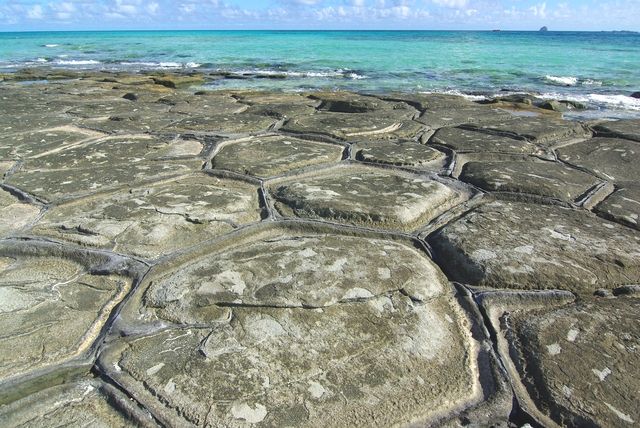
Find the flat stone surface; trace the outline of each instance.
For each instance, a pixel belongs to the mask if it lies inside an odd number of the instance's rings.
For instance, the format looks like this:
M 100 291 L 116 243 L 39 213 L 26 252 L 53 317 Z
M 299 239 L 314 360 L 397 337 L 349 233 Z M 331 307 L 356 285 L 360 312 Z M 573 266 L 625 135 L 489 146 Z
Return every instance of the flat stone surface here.
M 450 279 L 469 284 L 504 289 L 557 289 L 589 294 L 600 288 L 611 288 L 640 281 L 640 233 L 580 210 L 574 210 L 553 206 L 512 202 L 496 201 L 482 205 L 455 222 L 450 223 L 429 239 L 437 259 Z
M 587 298 L 579 303 L 553 310 L 523 311 L 512 311 L 508 318 L 510 344 L 516 356 L 515 362 L 523 383 L 540 411 L 562 426 L 626 426 L 640 420 L 636 394 L 640 372 L 637 362 L 640 345 L 640 299 L 623 297 L 611 299 L 601 298 Z
M 366 142 L 358 143 L 353 146 L 353 150 L 356 154 L 356 159 L 367 162 L 378 163 L 401 166 L 413 166 L 417 167 L 432 163 L 440 163 L 441 167 L 446 157 L 444 153 L 417 143 L 412 141 L 390 142 L 375 142 L 377 143 Z
M 587 169 L 607 180 L 617 181 L 636 182 L 640 181 L 640 169 L 636 167 L 640 161 L 640 143 L 628 140 L 605 138 L 594 138 L 587 141 L 558 149 L 558 155 L 560 159 L 570 164 Z
M 425 301 L 442 294 L 445 278 L 424 255 L 405 243 L 381 239 L 307 233 L 297 234 L 287 230 L 276 228 L 256 235 L 242 236 L 234 240 L 231 246 L 207 253 L 196 259 L 191 255 L 177 261 L 155 273 L 147 283 L 149 287 L 144 296 L 144 301 L 129 319 L 165 320 L 181 324 L 196 324 L 210 322 L 220 310 L 216 305 L 235 305 L 304 308 L 322 308 L 340 303 L 381 296 L 401 290 L 416 301 Z
M 592 134 L 585 125 L 578 122 L 574 122 L 548 118 L 548 117 L 513 117 L 507 120 L 466 125 L 466 128 L 472 130 L 478 130 L 505 136 L 524 138 L 532 142 L 548 146 L 553 146 L 574 140 L 590 138 Z
M 410 120 L 416 112 L 412 110 L 386 110 L 381 112 L 345 113 L 326 111 L 321 111 L 313 115 L 299 118 L 293 118 L 286 123 L 282 129 L 297 133 L 315 133 L 324 134 L 347 140 L 360 140 L 364 137 L 382 139 L 414 138 L 423 130 L 423 126 Z
M 337 169 L 323 174 L 296 179 L 292 177 L 291 182 L 269 184 L 270 191 L 274 199 L 277 210 L 283 215 L 361 225 L 369 227 L 390 228 L 410 231 L 428 222 L 461 201 L 462 193 L 437 181 L 387 170 L 352 167 Z
M 631 140 L 640 141 L 640 122 L 639 118 L 634 120 L 622 120 L 613 122 L 609 122 L 597 125 L 595 129 L 599 135 L 622 138 Z
M 184 119 L 179 120 L 165 127 L 163 131 L 180 133 L 191 132 L 221 134 L 229 134 L 252 133 L 266 131 L 276 123 L 278 119 L 273 117 L 243 113 L 237 114 L 213 114 L 205 116 L 191 115 Z
M 460 180 L 473 184 L 485 190 L 489 191 L 523 193 L 551 197 L 570 202 L 574 201 L 582 196 L 590 189 L 601 181 L 592 175 L 568 167 L 556 162 L 541 162 L 469 162 L 465 164 L 459 177 Z
M 47 130 L 43 130 L 27 132 L 16 134 L 0 135 L 0 158 L 11 159 L 21 159 L 38 155 L 51 151 L 73 146 L 83 141 L 104 136 L 101 134 L 84 130 L 71 126 L 64 126 Z
M 155 258 L 199 243 L 230 231 L 238 225 L 260 220 L 257 186 L 236 181 L 219 179 L 202 174 L 122 190 L 117 192 L 95 196 L 56 206 L 49 210 L 33 229 L 33 234 L 111 250 L 146 258 Z
M 517 139 L 505 136 L 473 131 L 461 128 L 443 128 L 438 130 L 430 140 L 430 144 L 440 144 L 451 148 L 461 153 L 473 152 L 486 153 L 532 154 L 538 153 L 539 149 L 535 144 L 523 139 Z
M 62 426 L 85 427 L 126 427 L 136 423 L 120 412 L 110 404 L 112 397 L 106 395 L 102 390 L 103 386 L 98 382 L 90 380 L 85 380 L 79 382 L 50 388 L 13 403 L 0 407 L 0 424 L 4 427 L 9 428 L 30 426 L 46 428 L 54 428 Z M 152 422 L 148 417 L 146 423 Z
M 22 202 L 10 193 L 0 188 L 0 238 L 16 232 L 36 219 L 40 211 L 39 207 Z
M 300 168 L 312 165 L 333 162 L 337 162 L 341 160 L 344 147 L 330 144 L 280 136 L 272 136 L 268 137 L 261 137 L 225 144 L 215 156 L 212 162 L 213 167 L 250 175 L 262 177 L 269 177 L 279 175 Z
M 601 203 L 594 209 L 597 213 L 609 219 L 636 229 L 640 229 L 639 221 L 640 211 L 640 186 L 635 183 L 620 183 L 616 191 Z
M 74 169 L 69 168 L 53 169 L 30 169 L 26 164 L 20 171 L 8 178 L 7 183 L 26 191 L 42 199 L 49 201 L 56 201 L 88 195 L 113 188 L 188 174 L 202 169 L 203 160 L 146 161 L 140 160 L 130 164 L 108 162 L 100 166 Z
M 458 107 L 448 106 L 441 108 L 432 108 L 425 111 L 416 121 L 424 124 L 433 129 L 456 126 L 467 124 L 480 123 L 503 120 L 509 120 L 514 117 L 507 112 L 489 107 L 472 103 Z
M 132 279 L 117 275 L 100 275 L 90 273 L 97 266 L 92 266 L 89 258 L 84 259 L 84 264 L 79 263 L 81 256 L 75 256 L 79 261 L 60 255 L 48 255 L 43 251 L 41 256 L 22 254 L 9 244 L 0 244 L 0 326 L 2 333 L 0 340 L 0 379 L 4 380 L 67 362 L 84 354 L 94 342 L 112 311 L 130 289 Z
M 3 181 L 8 171 L 9 172 L 16 164 L 16 163 L 12 161 L 0 161 L 0 181 Z

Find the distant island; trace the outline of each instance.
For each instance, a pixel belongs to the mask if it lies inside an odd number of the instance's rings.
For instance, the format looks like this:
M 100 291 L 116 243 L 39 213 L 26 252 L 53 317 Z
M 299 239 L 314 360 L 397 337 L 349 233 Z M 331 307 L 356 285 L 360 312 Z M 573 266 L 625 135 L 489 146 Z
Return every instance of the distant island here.
M 544 26 L 540 28 L 539 31 L 540 32 L 546 32 L 548 31 L 548 27 L 546 26 Z

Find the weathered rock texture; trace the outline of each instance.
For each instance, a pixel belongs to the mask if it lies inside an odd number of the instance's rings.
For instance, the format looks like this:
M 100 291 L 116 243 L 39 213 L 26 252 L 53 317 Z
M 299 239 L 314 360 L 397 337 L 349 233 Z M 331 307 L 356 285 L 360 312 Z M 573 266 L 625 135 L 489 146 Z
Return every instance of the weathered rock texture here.
M 483 104 L 450 95 L 393 93 L 381 96 L 336 92 L 292 93 L 211 90 L 202 84 L 225 74 L 131 74 L 34 69 L 3 75 L 0 87 L 0 426 L 205 426 L 228 427 L 273 426 L 626 426 L 640 421 L 638 377 L 640 253 L 637 120 L 591 125 L 565 121 L 533 97 L 514 96 Z

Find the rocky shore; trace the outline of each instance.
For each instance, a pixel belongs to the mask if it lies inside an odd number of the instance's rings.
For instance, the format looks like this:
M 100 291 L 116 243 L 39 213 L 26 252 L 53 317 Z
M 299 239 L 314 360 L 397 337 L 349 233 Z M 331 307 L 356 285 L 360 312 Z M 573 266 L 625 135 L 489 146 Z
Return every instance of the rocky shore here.
M 0 76 L 0 416 L 1 426 L 231 426 L 625 426 L 640 422 L 640 229 L 640 121 L 581 122 L 563 120 L 558 102 L 546 107 L 521 96 L 481 103 L 450 95 L 389 93 L 383 96 L 338 92 L 203 91 L 199 75 L 48 71 L 23 71 Z

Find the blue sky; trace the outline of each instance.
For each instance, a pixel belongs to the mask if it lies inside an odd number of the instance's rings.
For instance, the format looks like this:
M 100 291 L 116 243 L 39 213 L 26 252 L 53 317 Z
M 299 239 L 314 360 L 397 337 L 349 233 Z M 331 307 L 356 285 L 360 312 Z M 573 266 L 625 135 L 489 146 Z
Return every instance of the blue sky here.
M 554 30 L 640 30 L 640 0 L 585 0 L 544 1 L 536 0 L 202 0 L 0 0 L 0 31 L 47 30 L 174 29 L 428 29 L 471 29 L 536 30 L 544 25 Z

